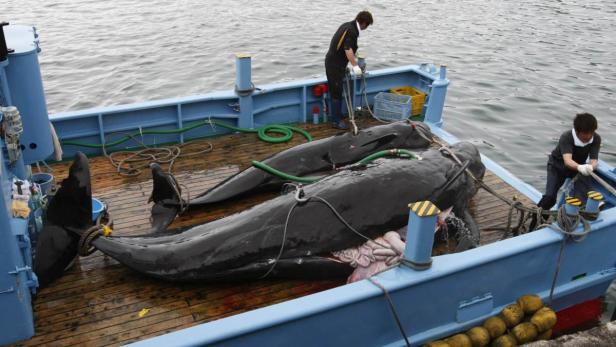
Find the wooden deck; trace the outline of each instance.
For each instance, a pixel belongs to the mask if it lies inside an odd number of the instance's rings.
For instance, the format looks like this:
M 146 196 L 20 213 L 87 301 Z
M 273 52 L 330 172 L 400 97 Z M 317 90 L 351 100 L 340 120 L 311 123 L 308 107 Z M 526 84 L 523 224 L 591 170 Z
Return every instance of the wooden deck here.
M 48 345 L 89 345 L 96 346 L 119 345 L 158 335 L 335 287 L 343 283 L 345 279 L 334 281 L 260 281 L 242 284 L 186 284 L 168 283 L 146 277 L 126 268 L 110 258 L 97 252 L 88 257 L 80 258 L 68 273 L 38 294 L 34 301 L 36 336 L 19 344 L 25 346 Z M 214 150 L 210 153 L 178 159 L 172 167 L 179 181 L 189 187 L 194 196 L 247 166 L 251 159 L 263 159 L 286 148 L 306 141 L 299 135 L 290 142 L 285 144 L 269 144 L 259 141 L 254 134 L 237 134 L 218 138 L 199 141 L 182 148 L 185 153 L 205 148 L 211 143 Z M 151 204 L 146 203 L 152 188 L 148 169 L 136 177 L 120 177 L 105 157 L 90 159 L 94 195 L 107 202 L 115 223 L 114 235 L 136 234 L 148 228 Z M 482 244 L 499 240 L 502 232 L 488 229 L 505 225 L 509 207 L 481 189 L 472 202 L 472 212 L 482 231 Z M 190 226 L 226 216 L 270 197 L 266 195 L 259 197 L 188 212 L 173 223 L 171 228 Z M 484 181 L 500 193 L 512 198 L 516 191 L 491 173 L 487 173 Z M 305 125 L 306 129 L 317 139 L 333 135 L 337 131 L 324 125 Z M 69 163 L 61 163 L 53 166 L 56 182 L 61 181 L 66 176 Z

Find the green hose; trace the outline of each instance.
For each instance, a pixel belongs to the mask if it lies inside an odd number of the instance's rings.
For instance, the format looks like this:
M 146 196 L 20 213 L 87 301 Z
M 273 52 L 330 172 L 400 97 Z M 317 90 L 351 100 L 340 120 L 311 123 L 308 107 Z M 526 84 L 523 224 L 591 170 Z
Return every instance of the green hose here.
M 252 160 L 251 162 L 253 166 L 280 178 L 301 183 L 306 183 L 308 184 L 316 182 L 325 177 L 325 176 L 300 177 L 291 175 L 275 169 L 260 161 Z M 386 150 L 374 153 L 366 157 L 359 162 L 361 164 L 366 164 L 376 159 L 383 157 L 393 155 L 402 158 L 420 159 L 415 153 L 408 150 L 402 149 L 393 149 L 391 150 Z
M 395 156 L 399 157 L 404 158 L 418 159 L 419 157 L 414 153 L 408 150 L 404 149 L 392 149 L 390 150 L 385 150 L 374 153 L 370 155 L 359 161 L 360 164 L 366 164 L 376 159 L 387 156 Z
M 321 179 L 326 176 L 299 177 L 288 174 L 273 168 L 264 163 L 254 160 L 250 161 L 254 167 L 258 168 L 267 172 L 271 174 L 287 180 L 293 181 L 301 183 L 306 183 L 308 184 L 313 183 Z
M 306 131 L 300 128 L 284 125 L 269 125 L 256 129 L 252 129 L 240 128 L 227 123 L 213 120 L 214 121 L 207 121 L 199 122 L 189 126 L 177 129 L 163 130 L 146 130 L 126 135 L 115 141 L 103 144 L 95 144 L 76 141 L 60 141 L 64 145 L 72 145 L 93 148 L 110 148 L 142 135 L 159 134 L 172 134 L 183 133 L 196 128 L 212 124 L 220 126 L 234 131 L 250 133 L 257 133 L 259 139 L 269 143 L 280 143 L 289 141 L 293 135 L 293 131 L 297 132 L 304 136 L 309 142 L 312 141 L 311 135 Z M 283 136 L 279 137 L 275 137 L 267 135 L 268 132 L 282 134 Z

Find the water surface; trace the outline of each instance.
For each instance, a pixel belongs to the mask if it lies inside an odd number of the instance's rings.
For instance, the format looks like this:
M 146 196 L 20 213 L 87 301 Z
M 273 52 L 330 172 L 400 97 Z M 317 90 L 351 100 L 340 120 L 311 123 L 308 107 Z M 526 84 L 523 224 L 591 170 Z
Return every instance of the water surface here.
M 334 2 L 321 0 L 301 1 L 206 1 L 188 0 L 166 1 L 101 1 L 87 0 L 59 1 L 9 0 L 0 19 L 17 24 L 34 24 L 39 30 L 42 50 L 40 57 L 50 113 L 107 105 L 113 105 L 205 93 L 215 90 L 232 89 L 235 76 L 234 53 L 243 52 L 253 55 L 253 80 L 256 84 L 283 81 L 324 75 L 323 60 L 331 36 L 339 24 L 352 19 L 359 10 L 368 9 L 374 14 L 375 24 L 360 35 L 360 53 L 366 56 L 369 70 L 423 62 L 447 65 L 450 84 L 444 115 L 446 129 L 462 139 L 472 141 L 484 152 L 522 179 L 543 191 L 546 155 L 554 146 L 560 134 L 571 127 L 573 116 L 579 112 L 591 112 L 597 116 L 606 151 L 616 152 L 615 130 L 616 126 L 616 2 L 607 0 L 537 1 L 482 1 L 478 0 L 376 1 Z M 616 164 L 616 157 L 603 155 L 611 164 Z

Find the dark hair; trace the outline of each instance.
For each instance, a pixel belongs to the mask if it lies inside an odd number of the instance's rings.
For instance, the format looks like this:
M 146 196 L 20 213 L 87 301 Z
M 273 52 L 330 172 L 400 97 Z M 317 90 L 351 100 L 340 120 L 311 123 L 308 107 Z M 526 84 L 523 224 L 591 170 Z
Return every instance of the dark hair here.
M 575 118 L 573 124 L 576 132 L 594 132 L 597 128 L 597 120 L 592 114 L 588 113 L 578 113 Z
M 373 24 L 373 18 L 370 12 L 366 11 L 362 11 L 358 13 L 355 19 L 358 23 L 366 25 L 366 27 L 367 27 L 372 24 Z

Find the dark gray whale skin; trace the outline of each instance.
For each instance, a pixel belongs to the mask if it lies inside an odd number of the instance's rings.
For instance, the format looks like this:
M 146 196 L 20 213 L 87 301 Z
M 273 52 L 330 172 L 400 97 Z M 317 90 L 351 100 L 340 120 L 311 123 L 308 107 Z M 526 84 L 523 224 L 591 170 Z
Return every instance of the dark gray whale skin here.
M 91 187 L 91 180 L 87 156 L 78 151 L 70 168 L 68 177 L 62 181 L 60 188 L 49 202 L 46 213 L 46 221 L 38 239 L 33 267 L 42 288 L 46 286 L 62 275 L 78 254 L 78 245 L 81 234 L 94 225 L 92 220 Z M 171 176 L 163 171 L 158 164 L 151 164 L 154 187 L 150 200 L 154 202 L 151 215 L 151 227 L 146 233 L 154 235 L 164 230 L 175 218 L 179 211 L 178 198 L 179 187 L 173 188 L 175 181 Z
M 290 220 L 286 235 L 283 240 L 284 225 L 288 213 L 297 202 L 292 192 L 270 200 L 239 213 L 171 235 L 123 237 L 99 237 L 92 243 L 96 248 L 127 266 L 143 274 L 171 281 L 234 281 L 261 278 L 273 268 L 267 277 L 304 278 L 329 278 L 346 276 L 352 271 L 351 267 L 328 258 L 330 252 L 360 245 L 365 241 L 344 226 L 325 204 L 313 198 L 296 206 Z M 390 230 L 398 230 L 408 222 L 408 204 L 415 201 L 430 200 L 443 210 L 453 205 L 455 213 L 463 217 L 469 200 L 477 192 L 477 187 L 469 175 L 463 174 L 453 179 L 460 166 L 435 148 L 422 153 L 423 160 L 395 159 L 379 159 L 368 165 L 353 165 L 304 188 L 305 197 L 319 197 L 326 200 L 358 231 L 371 238 L 375 238 Z M 470 161 L 468 168 L 479 180 L 483 177 L 485 170 L 478 151 L 472 144 L 461 142 L 450 147 L 463 162 Z M 284 241 L 284 248 L 280 259 L 273 265 Z
M 354 163 L 373 153 L 383 150 L 398 148 L 405 149 L 424 149 L 429 146 L 432 135 L 428 126 L 423 123 L 403 121 L 394 123 L 372 127 L 359 131 L 357 136 L 349 132 L 296 146 L 278 153 L 263 161 L 267 165 L 291 175 L 298 176 L 305 176 Z M 270 189 L 279 189 L 285 181 L 279 178 L 254 167 L 249 168 L 229 178 L 205 192 L 198 195 L 190 201 L 188 205 L 200 205 L 218 202 L 254 191 Z

